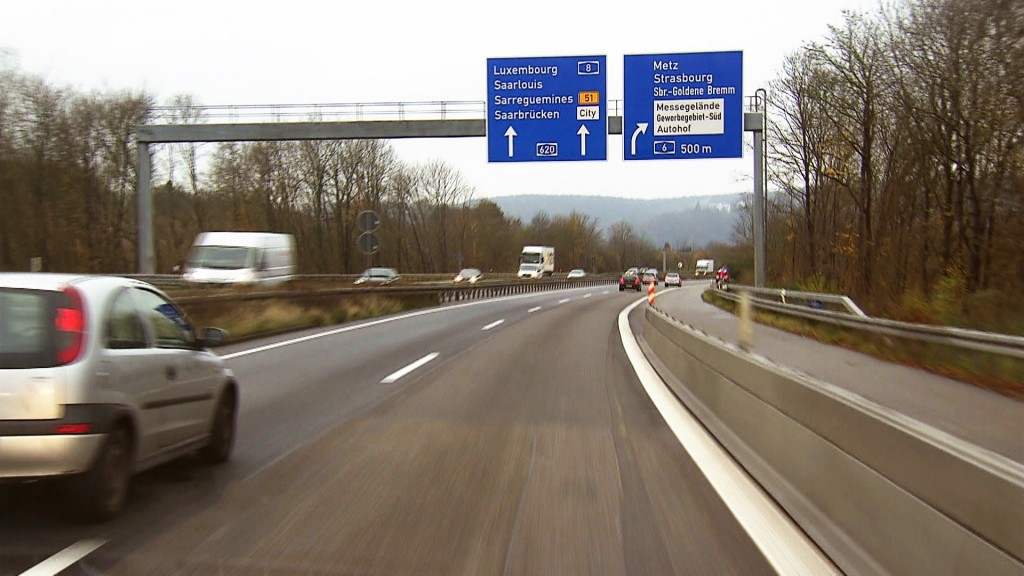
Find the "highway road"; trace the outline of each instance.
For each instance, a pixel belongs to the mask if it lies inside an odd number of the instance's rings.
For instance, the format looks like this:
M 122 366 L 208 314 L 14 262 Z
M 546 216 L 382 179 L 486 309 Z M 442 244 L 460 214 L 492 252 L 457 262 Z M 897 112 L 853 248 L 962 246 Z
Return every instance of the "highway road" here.
M 618 326 L 619 312 L 640 297 L 611 285 L 478 301 L 234 345 L 218 351 L 237 374 L 241 388 L 239 432 L 233 461 L 213 469 L 187 459 L 137 476 L 126 514 L 104 525 L 77 525 L 64 518 L 58 498 L 48 485 L 0 486 L 0 574 L 57 574 L 515 574 L 775 574 L 765 543 L 735 516 L 653 404 L 624 349 Z

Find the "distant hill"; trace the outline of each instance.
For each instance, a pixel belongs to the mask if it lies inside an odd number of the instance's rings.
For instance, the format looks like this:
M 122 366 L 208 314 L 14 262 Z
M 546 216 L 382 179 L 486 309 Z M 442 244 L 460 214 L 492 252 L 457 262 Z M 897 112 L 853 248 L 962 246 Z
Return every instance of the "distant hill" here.
M 537 213 L 544 212 L 550 216 L 567 215 L 574 210 L 595 218 L 602 232 L 614 223 L 624 220 L 630 222 L 637 231 L 658 246 L 667 241 L 674 246 L 703 246 L 712 242 L 731 242 L 734 223 L 739 213 L 737 206 L 743 196 L 735 194 L 684 197 L 651 200 L 596 196 L 544 195 L 499 196 L 487 198 L 497 204 L 507 216 L 518 218 L 527 224 Z

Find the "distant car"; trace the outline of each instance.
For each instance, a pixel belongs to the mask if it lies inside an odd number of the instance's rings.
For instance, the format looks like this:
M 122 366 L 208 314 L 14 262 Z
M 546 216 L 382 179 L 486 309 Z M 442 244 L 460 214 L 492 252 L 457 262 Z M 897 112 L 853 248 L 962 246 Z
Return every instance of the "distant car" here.
M 466 282 L 472 284 L 477 282 L 482 279 L 483 274 L 479 269 L 471 268 L 461 270 L 454 278 L 452 282 L 457 283 Z
M 363 273 L 355 282 L 355 284 L 374 283 L 382 285 L 386 285 L 397 281 L 400 277 L 396 269 L 390 268 L 377 267 L 366 269 Z
M 577 279 L 586 277 L 586 272 L 582 269 L 572 269 L 567 275 L 567 279 Z
M 620 278 L 619 285 L 619 292 L 628 289 L 639 291 L 641 290 L 641 279 L 639 269 L 635 268 L 628 268 Z
M 197 450 L 209 463 L 228 461 L 235 439 L 238 387 L 233 374 L 219 357 L 205 348 L 225 341 L 226 332 L 211 327 L 198 334 L 183 313 L 164 293 L 144 282 L 118 277 L 28 273 L 0 273 L 0 481 L 65 480 L 57 486 L 67 491 L 72 508 L 85 520 L 107 520 L 124 509 L 131 475 Z
M 642 274 L 641 281 L 644 286 L 648 286 L 652 282 L 656 284 L 658 283 L 658 277 L 656 269 L 648 269 Z
M 667 273 L 664 279 L 664 285 L 667 287 L 671 285 L 681 287 L 681 282 L 682 282 L 680 274 L 673 272 Z

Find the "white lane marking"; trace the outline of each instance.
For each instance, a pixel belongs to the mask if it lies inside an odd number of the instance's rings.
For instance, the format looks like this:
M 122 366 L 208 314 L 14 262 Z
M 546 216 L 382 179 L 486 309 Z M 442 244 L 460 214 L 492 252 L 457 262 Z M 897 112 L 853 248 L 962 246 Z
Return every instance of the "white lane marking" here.
M 606 295 L 610 293 L 610 291 L 608 290 L 606 290 L 600 293 L 603 295 Z
M 562 304 L 566 303 L 570 301 L 570 299 L 562 299 L 558 301 L 558 304 Z
M 266 345 L 221 356 L 222 359 L 227 360 L 267 351 L 351 331 L 375 326 L 419 316 L 444 312 L 450 310 L 512 300 L 543 297 L 545 293 L 528 293 L 491 299 L 433 308 L 429 308 L 395 316 L 388 317 L 318 333 Z
M 105 544 L 105 540 L 82 540 L 68 547 L 26 571 L 20 576 L 55 576 Z
M 504 323 L 505 319 L 501 319 L 486 325 L 481 328 L 482 331 L 487 331 L 500 325 Z
M 780 507 L 757 485 L 671 392 L 645 357 L 629 327 L 628 315 L 631 310 L 646 301 L 641 299 L 623 309 L 617 318 L 620 336 L 628 358 L 647 393 L 677 438 L 761 552 L 779 574 L 839 574 L 835 567 Z
M 528 311 L 528 313 L 532 313 L 540 310 L 543 308 L 540 306 L 535 306 L 537 307 L 530 308 Z
M 389 384 L 394 382 L 427 363 L 435 359 L 439 355 L 438 351 L 427 355 L 399 370 L 384 378 L 380 383 Z
M 590 293 L 588 293 L 583 296 L 584 299 L 589 298 L 593 295 Z

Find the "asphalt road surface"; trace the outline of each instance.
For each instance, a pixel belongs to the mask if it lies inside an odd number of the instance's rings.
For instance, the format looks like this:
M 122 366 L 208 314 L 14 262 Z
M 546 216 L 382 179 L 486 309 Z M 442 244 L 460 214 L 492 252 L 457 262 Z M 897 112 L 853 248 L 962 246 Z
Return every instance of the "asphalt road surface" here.
M 655 409 L 626 358 L 615 322 L 620 311 L 639 296 L 610 286 L 543 293 L 447 307 L 405 317 L 296 334 L 222 349 L 241 385 L 239 432 L 234 460 L 222 467 L 208 468 L 186 459 L 137 476 L 126 514 L 104 525 L 79 525 L 67 520 L 51 486 L 0 486 L 0 574 L 18 574 L 50 561 L 64 549 L 73 562 L 62 574 L 387 574 L 530 574 L 768 574 L 772 568 Z

